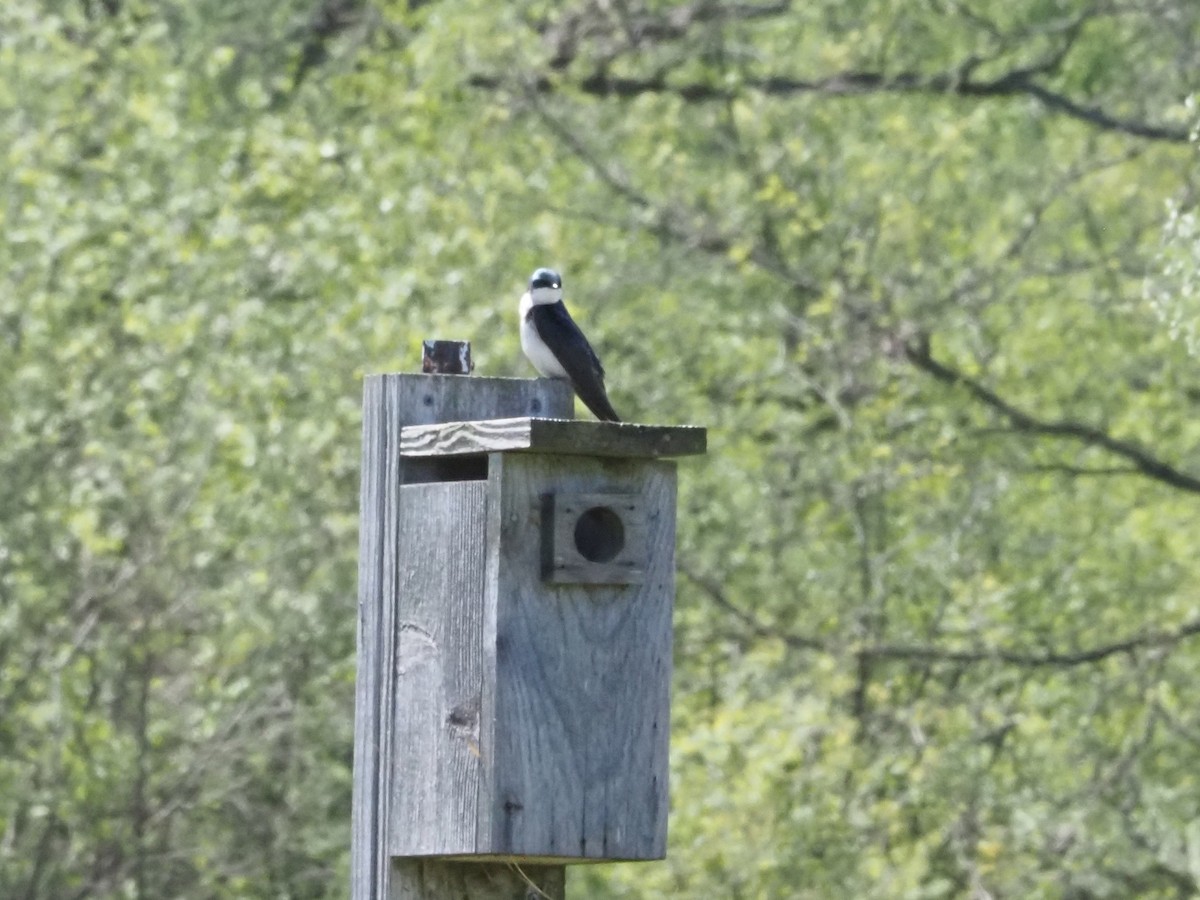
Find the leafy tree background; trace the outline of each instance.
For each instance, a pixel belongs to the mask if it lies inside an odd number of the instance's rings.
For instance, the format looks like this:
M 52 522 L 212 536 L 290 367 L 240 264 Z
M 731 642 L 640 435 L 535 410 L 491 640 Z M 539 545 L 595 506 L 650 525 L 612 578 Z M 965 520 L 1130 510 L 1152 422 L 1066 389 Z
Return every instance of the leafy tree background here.
M 370 0 L 20 0 L 0 6 L 0 897 L 13 898 L 336 898 L 347 890 L 360 376 L 413 367 L 422 337 L 472 338 L 479 372 L 528 375 L 514 325 L 516 297 L 536 264 L 561 266 L 574 311 L 606 359 L 615 405 L 634 420 L 707 423 L 711 455 L 682 472 L 670 859 L 660 864 L 576 869 L 572 889 L 584 897 L 1190 897 L 1200 891 L 1200 619 L 1198 366 L 1195 207 L 1200 183 L 1188 96 L 1200 67 L 1200 7 L 1191 0 L 821 0 L 817 2 Z

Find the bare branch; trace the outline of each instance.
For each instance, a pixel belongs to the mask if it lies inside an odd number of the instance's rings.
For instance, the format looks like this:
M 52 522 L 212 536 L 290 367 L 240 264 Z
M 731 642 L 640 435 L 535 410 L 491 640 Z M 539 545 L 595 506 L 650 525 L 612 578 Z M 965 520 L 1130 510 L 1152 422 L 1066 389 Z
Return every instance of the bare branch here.
M 617 77 L 609 74 L 609 65 L 621 55 L 643 53 L 648 46 L 684 40 L 696 27 L 715 22 L 764 20 L 785 15 L 791 8 L 790 0 L 762 3 L 714 3 L 709 0 L 697 0 L 663 13 L 628 10 L 624 4 L 593 2 L 541 29 L 550 51 L 550 69 L 561 72 L 581 58 L 580 46 L 588 45 L 593 73 L 575 84 L 583 92 L 598 96 L 632 97 L 657 93 L 673 94 L 689 102 L 729 101 L 744 88 L 777 97 L 811 94 L 840 95 L 893 92 L 942 94 L 987 98 L 1024 96 L 1033 99 L 1047 109 L 1100 128 L 1150 140 L 1184 143 L 1189 139 L 1188 129 L 1123 118 L 1053 90 L 1037 79 L 1058 72 L 1087 25 L 1099 16 L 1099 7 L 1092 3 L 1072 16 L 1032 29 L 1003 33 L 995 23 L 981 18 L 960 4 L 952 3 L 950 8 L 992 36 L 999 50 L 985 58 L 973 55 L 941 72 L 931 73 L 852 70 L 812 80 L 783 75 L 745 78 L 739 88 L 724 87 L 721 82 L 670 82 L 665 71 L 650 77 Z M 984 62 L 996 62 L 1001 54 L 1027 41 L 1035 35 L 1056 37 L 1055 46 L 1041 58 L 991 79 L 977 80 L 972 77 Z M 475 87 L 496 88 L 504 81 L 500 75 L 475 74 L 467 82 Z M 548 93 L 556 89 L 548 78 L 537 79 L 537 91 Z
M 763 622 L 731 600 L 721 583 L 696 571 L 681 560 L 680 571 L 722 609 L 731 615 L 757 637 L 778 640 L 795 649 L 855 658 L 863 665 L 887 660 L 924 664 L 948 663 L 958 665 L 997 663 L 1024 668 L 1068 668 L 1099 663 L 1112 657 L 1144 650 L 1170 648 L 1200 634 L 1200 618 L 1191 619 L 1172 629 L 1151 629 L 1107 643 L 1074 651 L 1046 651 L 984 646 L 960 649 L 934 644 L 871 643 L 848 646 L 836 640 L 791 633 Z
M 658 203 L 636 187 L 628 176 L 602 158 L 602 154 L 589 147 L 568 124 L 561 121 L 546 107 L 535 86 L 530 87 L 521 97 L 551 132 L 604 184 L 634 207 L 650 215 L 649 221 L 639 224 L 656 234 L 711 255 L 725 256 L 734 244 L 734 239 L 714 228 L 698 230 L 689 225 L 687 210 L 682 202 Z M 814 281 L 789 269 L 780 255 L 761 245 L 754 245 L 747 260 L 757 267 L 786 281 L 797 295 L 809 297 L 819 294 L 819 287 Z
M 1186 127 L 1161 125 L 1115 116 L 1096 106 L 1089 106 L 1050 89 L 1036 81 L 1035 76 L 1051 62 L 1014 70 L 990 80 L 973 80 L 968 76 L 973 66 L 970 62 L 941 73 L 904 72 L 893 75 L 869 71 L 847 71 L 816 79 L 803 79 L 785 75 L 745 78 L 741 87 L 730 88 L 716 83 L 671 81 L 664 75 L 645 77 L 612 76 L 603 67 L 573 84 L 577 89 L 592 96 L 630 98 L 648 94 L 670 94 L 692 103 L 729 101 L 745 89 L 769 96 L 783 98 L 808 94 L 847 96 L 877 93 L 916 93 L 985 98 L 1027 97 L 1036 100 L 1046 108 L 1100 128 L 1150 140 L 1187 144 L 1190 134 Z M 500 75 L 473 74 L 467 80 L 470 86 L 495 90 L 506 80 Z M 539 78 L 534 83 L 538 92 L 549 93 L 556 89 L 548 78 Z
M 579 55 L 580 44 L 588 43 L 591 58 L 600 62 L 609 61 L 624 52 L 634 51 L 650 43 L 662 43 L 683 38 L 695 25 L 717 21 L 750 21 L 783 15 L 791 9 L 791 0 L 763 3 L 715 3 L 710 0 L 697 0 L 691 3 L 676 7 L 661 15 L 643 10 L 631 11 L 622 4 L 591 3 L 574 12 L 566 14 L 552 25 L 542 29 L 544 38 L 551 51 L 550 67 L 560 70 L 571 64 Z M 618 36 L 624 40 L 619 46 L 614 42 Z
M 1021 467 L 1020 471 L 1032 473 L 1040 473 L 1059 474 L 1071 477 L 1100 477 L 1136 475 L 1141 474 L 1137 468 L 1129 466 L 1093 467 L 1082 467 L 1065 464 L 1046 464 Z
M 300 32 L 302 39 L 297 62 L 291 78 L 291 92 L 297 90 L 311 72 L 326 62 L 329 56 L 329 45 L 340 35 L 358 22 L 363 12 L 362 0 L 320 0 Z
M 1103 130 L 1119 132 L 1146 139 L 1178 143 L 1186 143 L 1190 139 L 1187 127 L 1172 127 L 1116 117 L 1095 106 L 1087 106 L 1027 79 L 1017 92 L 1022 92 L 1036 99 L 1048 108 L 1073 118 L 1087 122 Z
M 1190 492 L 1200 493 L 1200 478 L 1181 471 L 1132 442 L 1116 438 L 1097 427 L 1070 420 L 1049 421 L 1040 419 L 1008 402 L 982 384 L 932 357 L 927 336 L 908 342 L 904 348 L 905 356 L 914 366 L 944 383 L 965 388 L 975 398 L 1004 417 L 1015 431 L 1037 435 L 1075 440 L 1087 446 L 1102 449 L 1130 463 L 1140 474 L 1173 487 Z
M 883 644 L 862 648 L 859 652 L 872 658 L 929 662 L 943 662 L 961 664 L 996 662 L 1025 667 L 1072 667 L 1101 662 L 1110 657 L 1146 649 L 1159 649 L 1172 647 L 1200 633 L 1200 618 L 1193 619 L 1174 629 L 1148 631 L 1095 647 L 1071 652 L 1035 652 L 983 647 L 971 650 L 955 650 L 929 645 Z
M 828 652 L 829 648 L 825 642 L 817 638 L 789 634 L 760 621 L 754 616 L 732 602 L 728 597 L 723 585 L 714 579 L 698 572 L 681 560 L 678 565 L 679 571 L 690 581 L 702 590 L 715 603 L 749 629 L 757 637 L 780 640 L 789 646 L 799 649 Z

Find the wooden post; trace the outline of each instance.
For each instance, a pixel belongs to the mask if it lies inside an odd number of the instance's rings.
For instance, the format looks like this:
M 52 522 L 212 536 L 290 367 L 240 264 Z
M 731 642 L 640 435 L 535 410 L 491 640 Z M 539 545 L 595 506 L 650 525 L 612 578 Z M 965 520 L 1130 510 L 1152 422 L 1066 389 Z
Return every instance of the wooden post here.
M 661 458 L 704 451 L 704 429 L 565 421 L 574 411 L 570 387 L 559 381 L 430 375 L 374 375 L 365 382 L 351 900 L 563 899 L 566 863 L 661 858 L 665 853 L 675 489 L 675 464 Z M 441 346 L 437 357 L 469 372 L 469 356 Z
M 550 899 L 564 896 L 564 866 L 512 866 L 504 863 L 466 864 L 432 860 L 393 860 L 388 853 L 387 834 L 392 792 L 391 764 L 395 709 L 392 674 L 397 666 L 397 572 L 400 486 L 421 466 L 420 460 L 403 460 L 398 451 L 402 426 L 525 414 L 563 419 L 573 416 L 573 396 L 567 384 L 550 380 L 471 378 L 453 374 L 367 376 L 364 386 L 362 470 L 361 474 L 358 641 L 352 822 L 351 900 L 441 900 L 463 897 L 502 900 L 525 898 L 533 886 Z M 461 354 L 446 351 L 445 342 L 427 344 L 423 369 L 470 371 L 469 350 Z

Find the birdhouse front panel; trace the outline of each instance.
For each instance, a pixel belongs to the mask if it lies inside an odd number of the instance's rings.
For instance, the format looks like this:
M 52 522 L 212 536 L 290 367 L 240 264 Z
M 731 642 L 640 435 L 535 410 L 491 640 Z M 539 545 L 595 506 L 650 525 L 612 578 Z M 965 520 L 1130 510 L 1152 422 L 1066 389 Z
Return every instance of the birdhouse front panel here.
M 658 859 L 665 854 L 667 814 L 667 764 L 674 580 L 675 464 L 663 461 L 524 453 L 493 453 L 489 461 L 488 565 L 483 636 L 484 667 L 496 673 L 484 693 L 481 744 L 493 781 L 490 811 L 480 810 L 479 851 L 529 857 L 588 859 Z

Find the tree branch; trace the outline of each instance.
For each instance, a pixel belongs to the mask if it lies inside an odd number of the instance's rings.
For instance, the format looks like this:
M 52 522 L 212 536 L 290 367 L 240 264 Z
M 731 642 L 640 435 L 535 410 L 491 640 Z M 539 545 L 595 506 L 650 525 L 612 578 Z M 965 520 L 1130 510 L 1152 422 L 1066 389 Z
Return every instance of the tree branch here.
M 1200 634 L 1200 617 L 1189 620 L 1173 629 L 1149 630 L 1094 647 L 1071 651 L 1038 651 L 981 646 L 971 649 L 957 649 L 931 644 L 871 643 L 848 646 L 840 641 L 790 633 L 765 623 L 732 601 L 721 583 L 692 569 L 685 561 L 680 561 L 680 571 L 722 609 L 731 615 L 757 637 L 778 640 L 795 649 L 855 658 L 862 664 L 888 660 L 926 664 L 943 663 L 962 665 L 986 663 L 999 663 L 1025 668 L 1068 668 L 1099 663 L 1111 657 L 1148 649 L 1169 648 Z
M 648 48 L 685 40 L 697 27 L 716 22 L 746 22 L 784 17 L 791 11 L 791 1 L 715 3 L 710 0 L 695 0 L 662 13 L 628 9 L 623 3 L 590 3 L 538 28 L 550 52 L 549 69 L 561 73 L 585 57 L 580 47 L 587 46 L 586 62 L 593 67 L 592 73 L 573 83 L 580 90 L 593 96 L 627 98 L 648 94 L 671 94 L 693 103 L 728 101 L 746 89 L 779 98 L 806 94 L 843 95 L 873 93 L 921 93 L 987 98 L 1028 97 L 1049 110 L 1100 128 L 1150 140 L 1184 143 L 1189 140 L 1189 129 L 1123 118 L 1055 91 L 1037 79 L 1056 74 L 1088 24 L 1097 18 L 1098 8 L 1094 4 L 1067 18 L 1035 30 L 1002 35 L 994 23 L 983 20 L 982 25 L 1002 47 L 988 58 L 973 55 L 941 72 L 925 73 L 911 71 L 888 75 L 880 71 L 850 70 L 821 78 L 804 79 L 786 75 L 746 76 L 737 87 L 725 87 L 721 81 L 671 81 L 665 69 L 649 77 L 610 76 L 609 66 L 621 56 L 643 56 Z M 988 79 L 972 78 L 983 63 L 996 62 L 1000 55 L 1036 36 L 1053 36 L 1056 45 L 1040 59 Z M 481 88 L 497 88 L 506 80 L 503 75 L 479 73 L 468 76 L 468 85 Z M 544 75 L 534 81 L 538 92 L 552 93 L 557 86 Z M 979 27 L 979 17 L 960 7 L 957 11 Z
M 944 383 L 965 388 L 975 398 L 1005 418 L 1017 432 L 1076 440 L 1084 445 L 1102 449 L 1128 462 L 1138 473 L 1167 485 L 1190 492 L 1200 493 L 1200 478 L 1186 473 L 1159 459 L 1143 448 L 1131 442 L 1116 438 L 1097 427 L 1070 420 L 1049 421 L 1040 419 L 1010 403 L 977 381 L 932 357 L 927 336 L 905 343 L 904 354 L 914 366 Z
M 715 579 L 697 572 L 684 561 L 680 561 L 678 565 L 679 571 L 690 581 L 702 590 L 719 607 L 734 617 L 758 637 L 781 640 L 789 646 L 799 649 L 828 652 L 830 648 L 826 642 L 818 638 L 789 634 L 759 621 L 755 616 L 733 603 L 728 597 L 723 585 Z
M 1039 67 L 1017 69 L 991 80 L 979 81 L 965 76 L 973 66 L 965 65 L 946 72 L 931 74 L 908 72 L 891 75 L 868 71 L 847 71 L 816 79 L 803 79 L 787 76 L 747 77 L 736 89 L 706 82 L 672 82 L 664 75 L 645 77 L 612 76 L 603 67 L 573 84 L 583 93 L 601 97 L 631 98 L 647 94 L 670 94 L 692 103 L 727 101 L 736 97 L 740 91 L 749 90 L 773 97 L 784 98 L 806 94 L 845 96 L 875 93 L 917 93 L 985 98 L 1029 97 L 1050 110 L 1106 130 L 1157 141 L 1188 143 L 1189 129 L 1120 118 L 1098 107 L 1085 105 L 1034 81 Z M 471 87 L 493 89 L 502 86 L 504 78 L 498 75 L 472 74 L 466 80 Z M 538 92 L 551 93 L 556 89 L 549 79 L 542 77 L 533 82 Z
M 1150 631 L 1086 649 L 1069 652 L 1033 652 L 1000 648 L 981 648 L 973 650 L 953 650 L 935 646 L 883 644 L 861 648 L 859 653 L 875 659 L 886 659 L 965 664 L 987 662 L 998 662 L 1025 667 L 1070 667 L 1098 663 L 1112 656 L 1130 653 L 1138 650 L 1170 647 L 1200 633 L 1200 618 L 1187 621 L 1176 629 Z
M 613 59 L 622 53 L 636 50 L 650 43 L 661 43 L 684 38 L 694 25 L 717 21 L 750 21 L 783 15 L 791 9 L 791 0 L 779 0 L 762 4 L 733 2 L 714 3 L 709 0 L 697 1 L 673 8 L 663 14 L 626 10 L 622 4 L 613 5 L 593 3 L 563 16 L 553 24 L 540 29 L 551 52 L 550 66 L 557 70 L 565 69 L 578 57 L 580 44 L 587 43 L 592 56 L 602 63 Z M 625 40 L 619 47 L 615 41 L 618 35 Z
M 359 0 L 322 0 L 316 6 L 301 31 L 302 39 L 297 62 L 291 78 L 291 92 L 297 91 L 311 71 L 321 66 L 328 58 L 330 43 L 360 20 L 363 10 L 363 3 Z
M 1018 90 L 1037 100 L 1049 109 L 1096 126 L 1102 130 L 1119 132 L 1146 139 L 1186 144 L 1190 138 L 1188 128 L 1159 125 L 1116 117 L 1095 106 L 1086 106 L 1028 79 Z
M 725 256 L 734 241 L 716 230 L 697 231 L 689 227 L 682 203 L 658 204 L 634 185 L 629 177 L 604 160 L 601 153 L 592 150 L 569 125 L 556 118 L 542 101 L 536 86 L 530 85 L 524 93 L 518 95 L 556 137 L 612 191 L 638 209 L 651 215 L 651 220 L 643 225 L 650 231 L 711 255 Z M 757 244 L 750 252 L 749 261 L 758 267 L 786 281 L 796 293 L 802 296 L 815 296 L 820 292 L 817 284 L 809 278 L 788 269 L 779 255 L 770 253 L 767 248 Z
M 1139 470 L 1132 466 L 1087 467 L 1075 466 L 1066 464 L 1044 464 L 1020 467 L 1021 472 L 1058 474 L 1069 477 L 1118 477 L 1140 474 Z

